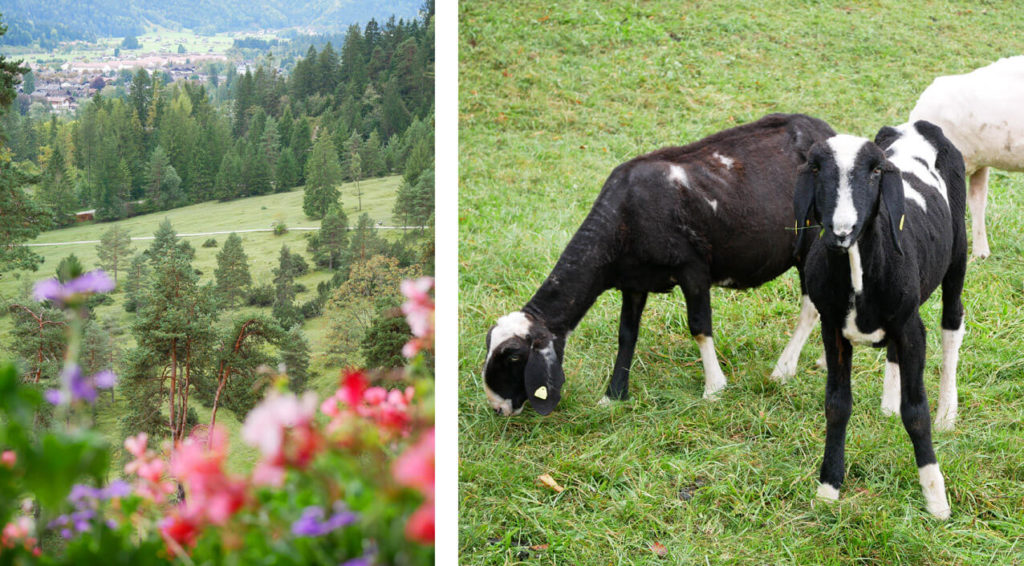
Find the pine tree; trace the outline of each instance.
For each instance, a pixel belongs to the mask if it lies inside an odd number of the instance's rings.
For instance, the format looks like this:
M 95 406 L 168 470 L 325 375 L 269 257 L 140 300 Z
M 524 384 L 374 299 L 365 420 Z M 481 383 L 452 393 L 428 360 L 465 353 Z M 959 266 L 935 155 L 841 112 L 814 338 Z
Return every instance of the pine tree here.
M 131 238 L 129 233 L 121 229 L 119 225 L 115 224 L 101 235 L 101 240 L 97 247 L 97 253 L 100 268 L 113 273 L 115 284 L 118 280 L 118 271 L 127 269 L 134 251 L 131 246 Z
M 297 162 L 292 152 L 291 148 L 286 147 L 282 151 L 278 160 L 276 174 L 275 174 L 277 190 L 279 192 L 290 190 L 298 185 L 300 176 Z
M 405 366 L 405 359 L 402 353 L 402 348 L 411 336 L 411 331 L 398 306 L 398 301 L 393 297 L 385 297 L 380 300 L 376 306 L 376 313 L 365 333 L 360 344 L 360 348 L 365 366 L 369 368 L 396 368 Z
M 288 388 L 297 393 L 305 391 L 308 383 L 308 371 L 310 356 L 310 345 L 300 326 L 295 326 L 288 331 L 281 345 L 279 356 L 280 363 L 284 364 L 289 378 Z
M 363 173 L 361 156 L 357 151 L 351 154 L 349 162 L 349 172 L 355 183 L 355 190 L 358 201 L 358 210 L 361 211 L 361 201 L 362 191 L 359 183 Z
M 248 289 L 253 284 L 248 264 L 248 259 L 242 247 L 242 240 L 239 234 L 232 232 L 226 240 L 221 250 L 217 255 L 217 267 L 215 271 L 216 285 L 219 295 L 229 307 L 233 307 L 239 299 L 244 297 Z
M 58 225 L 66 225 L 74 222 L 74 216 L 77 206 L 74 181 L 71 169 L 66 157 L 67 148 L 57 137 L 53 141 L 53 149 L 42 175 L 40 190 L 43 202 L 49 207 L 55 220 Z
M 322 220 L 320 229 L 317 233 L 310 237 L 307 249 L 316 265 L 329 270 L 334 270 L 340 266 L 343 257 L 347 256 L 348 236 L 347 216 L 340 207 L 333 207 Z
M 148 281 L 150 268 L 146 254 L 137 254 L 131 260 L 127 273 L 125 288 L 125 292 L 126 298 L 124 308 L 126 312 L 136 312 L 140 306 L 144 305 L 144 293 L 146 282 Z
M 262 315 L 237 317 L 221 331 L 209 359 L 209 367 L 202 373 L 214 379 L 201 379 L 196 382 L 197 395 L 211 407 L 211 429 L 216 423 L 217 410 L 220 405 L 231 410 L 240 418 L 251 410 L 263 397 L 262 392 L 267 381 L 260 373 L 259 367 L 275 365 L 275 360 L 267 351 L 266 344 L 282 346 L 285 341 L 285 331 L 272 319 Z
M 312 130 L 308 119 L 304 114 L 296 123 L 292 129 L 291 140 L 289 145 L 297 161 L 301 178 L 299 184 L 303 184 L 306 180 L 304 175 L 306 164 L 310 156 L 312 144 Z
M 306 166 L 306 184 L 303 205 L 303 210 L 308 217 L 316 219 L 322 218 L 331 207 L 339 205 L 340 194 L 336 186 L 342 180 L 342 174 L 334 146 L 328 135 L 321 135 L 314 146 L 312 154 Z
M 290 252 L 287 245 L 283 245 L 279 255 L 279 266 L 274 271 L 275 300 L 271 312 L 283 328 L 289 329 L 302 321 L 302 313 L 294 304 L 294 299 L 296 294 L 294 280 L 294 269 Z
M 23 376 L 36 383 L 55 378 L 59 375 L 67 345 L 66 329 L 67 325 L 67 316 L 62 310 L 47 302 L 41 303 L 31 300 L 26 289 L 25 297 L 21 300 L 13 301 L 6 306 L 6 310 L 12 315 L 13 325 L 10 331 L 11 338 L 10 349 L 15 358 L 23 362 Z

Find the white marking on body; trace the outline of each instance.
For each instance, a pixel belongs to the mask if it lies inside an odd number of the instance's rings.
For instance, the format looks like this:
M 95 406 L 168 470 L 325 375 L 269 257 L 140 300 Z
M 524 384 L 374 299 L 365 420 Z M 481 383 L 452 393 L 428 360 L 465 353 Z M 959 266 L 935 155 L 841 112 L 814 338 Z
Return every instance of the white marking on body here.
M 705 199 L 711 207 L 713 211 L 713 212 L 717 212 L 717 208 L 718 204 L 717 200 L 705 197 Z
M 888 160 L 903 172 L 912 173 L 926 184 L 933 187 L 942 197 L 948 206 L 948 198 L 947 189 L 934 165 L 937 157 L 937 149 L 917 131 L 911 123 L 905 123 L 894 128 L 901 134 L 886 151 Z M 923 195 L 904 181 L 904 187 L 905 197 L 925 208 L 925 201 Z
M 842 332 L 845 337 L 852 342 L 859 343 L 875 344 L 881 341 L 885 336 L 885 330 L 880 328 L 866 333 L 860 329 L 856 323 L 856 308 L 852 307 L 848 313 L 845 321 L 845 325 Z
M 919 479 L 926 502 L 927 508 L 930 513 L 937 518 L 945 520 L 949 518 L 951 512 L 950 507 L 947 501 L 944 479 L 937 463 L 932 463 L 919 468 Z
M 858 294 L 862 293 L 863 289 L 863 271 L 858 243 L 854 243 L 850 247 L 848 251 L 850 265 L 851 283 L 854 292 Z
M 724 156 L 717 152 L 713 152 L 713 156 L 720 162 L 728 169 L 732 169 L 733 164 L 735 160 L 732 158 Z
M 852 230 L 857 220 L 857 212 L 852 198 L 853 192 L 850 181 L 856 157 L 861 149 L 868 140 L 850 135 L 839 135 L 829 138 L 827 142 L 832 151 L 839 173 L 839 182 L 836 209 L 833 214 L 833 231 L 841 237 L 848 235 Z
M 819 483 L 817 490 L 817 498 L 830 502 L 834 502 L 838 500 L 839 496 L 839 490 L 831 485 L 826 483 Z
M 726 378 L 719 365 L 714 347 L 713 338 L 702 335 L 695 336 L 701 355 L 702 363 L 705 373 L 705 387 L 703 398 L 707 400 L 716 400 L 720 391 L 726 386 L 727 382 Z
M 727 287 L 733 284 L 734 280 L 731 278 L 727 278 L 717 282 L 712 283 L 716 286 Z
M 900 414 L 901 397 L 901 375 L 898 363 L 886 361 L 883 386 L 883 392 L 881 400 L 881 410 L 884 415 L 891 416 Z
M 684 169 L 678 165 L 673 164 L 669 166 L 668 180 L 672 182 L 676 183 L 683 187 L 689 188 L 688 177 Z
M 795 375 L 800 353 L 820 316 L 808 295 L 802 295 L 800 312 L 797 325 L 790 340 L 779 358 L 771 375 L 771 379 L 782 382 Z
M 956 370 L 959 356 L 959 352 L 965 332 L 963 320 L 958 330 L 942 330 L 942 342 L 943 356 L 940 383 L 939 398 L 934 427 L 938 431 L 950 431 L 954 429 L 957 416 L 958 403 L 956 381 Z

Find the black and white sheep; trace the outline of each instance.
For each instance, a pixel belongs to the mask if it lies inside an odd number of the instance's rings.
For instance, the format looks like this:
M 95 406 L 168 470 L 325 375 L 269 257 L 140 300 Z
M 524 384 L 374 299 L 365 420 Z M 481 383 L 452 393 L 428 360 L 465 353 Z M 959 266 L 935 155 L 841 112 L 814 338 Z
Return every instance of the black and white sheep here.
M 919 307 L 941 283 L 942 289 L 943 362 L 936 428 L 950 428 L 956 416 L 955 371 L 964 330 L 961 296 L 966 266 L 965 189 L 963 158 L 939 127 L 925 121 L 880 129 L 874 141 L 841 134 L 813 146 L 800 173 L 794 196 L 795 215 L 803 229 L 798 239 L 797 254 L 802 240 L 813 240 L 803 270 L 805 287 L 818 310 L 827 365 L 825 408 L 827 431 L 818 495 L 829 500 L 837 499 L 844 476 L 845 433 L 852 405 L 851 386 L 852 341 L 887 347 L 886 395 L 899 397 L 899 412 L 911 439 L 928 510 L 936 517 L 947 518 L 950 512 L 943 481 L 932 446 L 928 405 L 923 382 L 926 342 Z
M 973 256 L 987 257 L 990 253 L 985 225 L 985 212 L 987 200 L 989 167 L 1009 171 L 1024 171 L 1024 55 L 1002 59 L 966 74 L 937 77 L 924 91 L 910 114 L 910 121 L 927 120 L 941 127 L 944 133 L 962 153 L 969 182 L 968 201 L 972 218 Z
M 798 263 L 791 254 L 794 241 L 792 199 L 797 170 L 811 145 L 835 133 L 825 122 L 808 116 L 773 114 L 752 123 L 729 129 L 682 147 L 669 147 L 638 157 L 617 167 L 608 178 L 586 219 L 566 247 L 551 273 L 523 309 L 501 317 L 487 334 L 487 352 L 483 374 L 486 394 L 493 409 L 506 416 L 519 413 L 527 399 L 540 414 L 549 414 L 560 399 L 564 377 L 562 362 L 566 339 L 601 293 L 613 287 L 623 292 L 618 351 L 606 398 L 625 399 L 628 394 L 628 377 L 647 294 L 669 292 L 679 285 L 686 299 L 689 329 L 698 344 L 705 373 L 704 398 L 713 398 L 727 383 L 716 356 L 712 336 L 710 287 L 716 285 L 742 289 L 760 286 Z M 777 367 L 792 375 L 800 351 L 818 316 L 805 296 L 799 326 Z

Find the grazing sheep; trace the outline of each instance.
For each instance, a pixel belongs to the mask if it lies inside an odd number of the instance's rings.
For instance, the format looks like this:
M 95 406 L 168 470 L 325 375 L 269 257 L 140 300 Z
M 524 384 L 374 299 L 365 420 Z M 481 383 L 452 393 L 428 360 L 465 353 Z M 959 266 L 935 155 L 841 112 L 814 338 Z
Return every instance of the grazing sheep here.
M 606 398 L 621 400 L 628 396 L 628 379 L 642 313 L 649 292 L 664 293 L 679 285 L 686 299 L 689 328 L 699 347 L 705 372 L 704 398 L 713 398 L 727 383 L 716 356 L 712 336 L 710 290 L 712 285 L 742 289 L 760 286 L 798 263 L 791 253 L 794 239 L 792 201 L 797 169 L 812 144 L 835 134 L 825 122 L 808 116 L 773 114 L 752 123 L 726 130 L 686 146 L 665 148 L 636 158 L 617 167 L 610 175 L 586 219 L 568 244 L 551 273 L 523 309 L 500 318 L 487 334 L 487 355 L 483 371 L 485 391 L 494 410 L 506 416 L 519 413 L 527 399 L 540 414 L 549 414 L 560 399 L 563 381 L 562 360 L 566 339 L 600 294 L 612 287 L 623 292 L 618 351 Z M 777 367 L 792 375 L 800 350 L 818 316 L 805 296 L 799 326 Z
M 851 385 L 852 341 L 887 347 L 886 397 L 899 396 L 899 411 L 912 443 L 928 510 L 936 517 L 947 518 L 950 512 L 944 486 L 932 446 L 928 407 L 923 381 L 926 347 L 925 330 L 918 311 L 920 306 L 941 282 L 942 288 L 943 361 L 936 429 L 951 428 L 956 416 L 955 371 L 964 330 L 961 296 L 966 266 L 965 191 L 963 157 L 938 127 L 925 121 L 880 129 L 874 142 L 843 134 L 814 145 L 800 173 L 794 196 L 795 214 L 801 226 L 813 227 L 800 233 L 796 249 L 799 255 L 801 240 L 813 240 L 803 268 L 804 284 L 820 315 L 827 366 L 825 410 L 828 432 L 817 495 L 830 500 L 837 500 L 844 475 L 844 451 L 846 428 L 852 406 Z
M 990 255 L 985 223 L 989 167 L 1010 171 L 1024 171 L 1024 55 L 1006 58 L 966 74 L 937 77 L 921 95 L 910 115 L 910 121 L 927 120 L 941 127 L 945 135 L 962 153 L 969 182 L 968 202 L 972 218 L 973 255 L 982 259 Z

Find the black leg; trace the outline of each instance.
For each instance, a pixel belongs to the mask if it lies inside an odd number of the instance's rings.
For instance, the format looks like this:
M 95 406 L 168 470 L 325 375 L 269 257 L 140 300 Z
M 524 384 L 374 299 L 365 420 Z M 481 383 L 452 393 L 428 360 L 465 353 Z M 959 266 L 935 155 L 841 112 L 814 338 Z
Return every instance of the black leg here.
M 932 443 L 928 404 L 923 381 L 926 347 L 925 329 L 916 311 L 897 338 L 898 343 L 901 380 L 901 415 L 904 426 L 912 441 L 921 484 L 929 512 L 936 517 L 943 519 L 949 518 L 950 511 L 945 492 L 944 480 L 938 466 Z
M 830 499 L 836 499 L 845 475 L 845 441 L 847 424 L 851 413 L 852 399 L 850 380 L 853 348 L 851 344 L 842 334 L 838 327 L 827 325 L 822 321 L 822 334 L 827 366 L 827 377 L 825 401 L 825 412 L 827 425 L 825 450 L 819 478 L 820 483 L 818 492 L 820 496 Z
M 624 400 L 628 397 L 629 375 L 639 331 L 641 316 L 648 296 L 647 292 L 638 292 L 622 291 L 622 307 L 620 319 L 618 351 L 612 376 L 606 394 L 609 399 L 616 400 Z
M 712 311 L 710 303 L 710 281 L 708 273 L 704 270 L 692 269 L 684 274 L 680 285 L 686 299 L 689 331 L 696 341 L 700 352 L 705 375 L 704 398 L 708 400 L 717 399 L 721 390 L 727 385 L 727 380 L 719 365 L 712 336 Z

